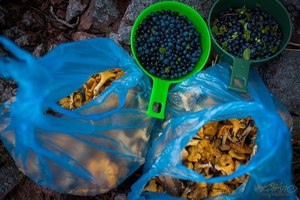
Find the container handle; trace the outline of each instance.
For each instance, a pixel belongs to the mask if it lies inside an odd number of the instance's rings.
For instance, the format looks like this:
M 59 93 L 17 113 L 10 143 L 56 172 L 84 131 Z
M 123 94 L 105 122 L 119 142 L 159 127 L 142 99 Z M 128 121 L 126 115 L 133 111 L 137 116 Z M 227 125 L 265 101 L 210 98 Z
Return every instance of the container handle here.
M 153 79 L 153 83 L 150 100 L 148 107 L 147 115 L 150 116 L 161 119 L 164 119 L 164 115 L 166 104 L 169 86 L 172 84 L 167 81 L 159 79 Z
M 248 61 L 243 59 L 237 58 L 235 58 L 233 62 L 231 74 L 230 83 L 228 89 L 241 93 L 247 93 L 249 70 L 251 64 L 252 63 Z

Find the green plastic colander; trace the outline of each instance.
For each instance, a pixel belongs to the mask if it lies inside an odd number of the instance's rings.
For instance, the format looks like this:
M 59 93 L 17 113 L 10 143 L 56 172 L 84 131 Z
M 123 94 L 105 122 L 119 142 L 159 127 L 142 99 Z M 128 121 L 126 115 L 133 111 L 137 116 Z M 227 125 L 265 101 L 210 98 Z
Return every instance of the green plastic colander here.
M 148 108 L 147 115 L 157 118 L 163 119 L 166 103 L 169 86 L 174 83 L 178 83 L 198 72 L 204 67 L 209 57 L 210 52 L 211 48 L 211 40 L 209 30 L 205 22 L 201 16 L 192 8 L 184 4 L 177 2 L 166 1 L 154 4 L 142 11 L 136 20 L 133 26 L 131 34 L 131 48 L 134 58 L 139 66 L 153 81 L 152 90 Z M 176 79 L 170 80 L 165 80 L 155 76 L 151 74 L 143 68 L 136 55 L 135 44 L 135 37 L 138 26 L 149 15 L 153 12 L 161 11 L 162 10 L 168 10 L 175 11 L 188 18 L 192 22 L 196 29 L 200 34 L 200 39 L 202 52 L 201 53 L 200 58 L 195 67 L 191 72 L 184 76 Z

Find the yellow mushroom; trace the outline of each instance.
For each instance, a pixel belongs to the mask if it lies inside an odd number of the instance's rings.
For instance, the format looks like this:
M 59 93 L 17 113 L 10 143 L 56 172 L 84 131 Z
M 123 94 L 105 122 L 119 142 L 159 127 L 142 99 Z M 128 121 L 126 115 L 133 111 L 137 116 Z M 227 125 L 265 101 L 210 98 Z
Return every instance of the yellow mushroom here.
M 184 148 L 181 152 L 181 157 L 183 162 L 185 162 L 187 158 L 188 154 L 187 150 Z
M 242 154 L 235 151 L 237 150 L 231 149 L 230 149 L 228 153 L 231 157 L 236 159 L 239 160 L 246 160 L 247 156 L 246 158 L 245 154 Z
M 194 166 L 192 162 L 188 162 L 187 166 L 188 168 L 193 170 L 194 168 Z
M 78 108 L 82 106 L 83 105 L 83 101 L 82 94 L 79 92 L 75 92 L 73 98 L 73 106 L 74 108 Z
M 59 101 L 59 105 L 64 108 L 69 109 L 70 109 L 71 105 L 70 107 L 71 104 L 70 99 L 69 97 L 66 97 L 64 98 Z
M 204 174 L 202 172 L 202 175 L 207 175 L 209 174 L 209 169 L 213 167 L 211 163 L 203 164 L 202 164 L 198 162 L 197 161 L 194 165 L 194 170 L 200 173 L 200 172 L 204 170 Z
M 199 142 L 199 140 L 192 139 L 186 146 L 197 146 Z
M 234 179 L 236 182 L 240 184 L 245 182 L 246 180 L 247 182 L 248 176 L 249 175 L 243 175 L 245 176 L 238 177 Z
M 234 161 L 233 161 L 231 156 L 226 154 L 223 154 L 223 155 L 217 158 L 216 160 L 215 169 L 216 169 L 222 172 L 222 174 L 227 175 L 231 174 L 233 173 L 235 169 L 235 165 Z
M 74 109 L 81 107 L 82 105 L 87 103 L 100 94 L 106 87 L 110 86 L 113 81 L 118 78 L 125 74 L 124 73 L 121 68 L 118 68 L 103 72 L 93 75 L 82 87 L 81 89 L 78 90 L 74 92 L 68 96 L 62 99 L 58 102 L 58 104 L 67 109 L 73 110 Z M 81 95 L 83 95 L 80 91 L 82 89 L 84 90 L 84 96 Z M 100 81 L 102 83 L 99 85 Z M 83 99 L 85 99 L 84 103 Z
M 245 146 L 240 146 L 232 142 L 229 142 L 229 146 L 233 149 L 237 151 L 238 153 L 245 154 L 251 154 L 253 150 L 251 147 Z
M 231 125 L 223 125 L 220 130 L 217 136 L 218 138 L 222 138 L 222 143 L 224 146 L 230 133 L 232 128 L 234 127 Z
M 157 192 L 158 188 L 156 187 L 158 187 L 155 179 L 151 179 L 148 184 L 144 189 L 145 192 Z
M 240 121 L 239 119 L 234 118 L 227 120 L 232 124 L 233 128 L 232 131 L 234 134 L 234 138 L 237 133 L 238 133 L 239 129 L 243 129 L 245 128 L 245 124 Z
M 204 129 L 202 126 L 197 133 L 198 136 L 202 139 L 206 138 L 205 137 L 204 133 Z
M 201 154 L 196 150 L 198 150 L 197 147 L 191 146 L 193 147 L 189 147 L 188 150 L 189 155 L 187 156 L 187 160 L 191 162 L 196 162 L 201 159 Z
M 232 193 L 232 189 L 227 185 L 224 183 L 215 183 L 217 184 L 213 184 L 211 190 L 209 194 L 209 197 L 211 197 L 223 194 L 228 194 Z
M 196 183 L 192 186 L 194 186 L 194 190 L 190 193 L 191 198 L 194 199 L 200 199 L 207 198 L 208 196 L 208 185 L 207 183 L 203 183 L 199 182 L 201 183 Z
M 209 122 L 203 126 L 203 130 L 204 128 L 203 132 L 204 136 L 209 136 L 211 138 L 215 136 L 218 132 L 219 131 L 219 127 L 218 126 L 219 122 Z

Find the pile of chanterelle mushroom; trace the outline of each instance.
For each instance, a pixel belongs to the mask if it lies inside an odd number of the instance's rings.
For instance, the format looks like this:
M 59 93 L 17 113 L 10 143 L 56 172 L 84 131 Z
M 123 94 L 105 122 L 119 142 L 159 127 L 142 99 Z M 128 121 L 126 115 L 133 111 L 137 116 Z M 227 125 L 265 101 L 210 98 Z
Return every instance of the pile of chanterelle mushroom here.
M 210 122 L 204 125 L 182 151 L 182 161 L 184 165 L 208 178 L 222 176 L 231 174 L 238 168 L 240 164 L 246 164 L 255 153 L 257 148 L 255 144 L 257 129 L 252 118 L 244 118 L 242 119 L 232 119 L 216 122 Z M 167 193 L 173 196 L 191 199 L 199 199 L 216 196 L 222 194 L 230 194 L 238 187 L 247 180 L 248 176 L 246 175 L 223 183 L 210 184 L 179 180 L 169 177 L 158 176 L 152 179 L 145 188 L 144 191 Z

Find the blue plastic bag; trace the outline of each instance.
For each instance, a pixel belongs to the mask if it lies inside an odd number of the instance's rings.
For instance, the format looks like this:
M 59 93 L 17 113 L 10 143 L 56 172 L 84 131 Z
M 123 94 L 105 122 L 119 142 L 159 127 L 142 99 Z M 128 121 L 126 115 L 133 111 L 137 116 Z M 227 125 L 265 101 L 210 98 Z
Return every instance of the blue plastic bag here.
M 154 121 L 145 115 L 151 90 L 150 80 L 146 77 L 127 53 L 110 39 L 100 38 L 71 43 L 66 43 L 58 46 L 42 58 L 36 59 L 7 39 L 0 37 L 0 43 L 16 57 L 14 58 L 0 57 L 0 76 L 14 79 L 18 85 L 17 97 L 0 105 L 0 136 L 20 170 L 36 182 L 48 188 L 61 192 L 82 195 L 103 193 L 115 187 L 144 163 L 149 141 L 149 134 Z M 94 74 L 116 68 L 120 68 L 124 71 L 124 75 L 115 81 L 97 97 L 87 104 L 73 111 L 62 108 L 56 103 L 79 88 Z M 61 115 L 61 117 L 45 114 L 49 108 Z
M 239 187 L 231 195 L 221 195 L 210 199 L 295 199 L 295 191 L 296 187 L 292 185 L 291 176 L 291 170 L 292 152 L 290 139 L 291 135 L 285 123 L 280 116 L 274 104 L 272 96 L 268 92 L 261 79 L 255 71 L 251 69 L 248 90 L 248 94 L 240 94 L 233 92 L 227 90 L 230 74 L 229 66 L 225 64 L 219 64 L 205 70 L 177 85 L 171 89 L 168 98 L 169 102 L 167 108 L 168 123 L 150 149 L 148 153 L 143 175 L 132 187 L 132 191 L 129 195 L 129 199 L 133 200 L 138 199 L 178 199 L 167 194 L 163 194 L 147 192 L 142 193 L 145 186 L 154 176 L 167 176 L 179 179 L 199 182 L 214 183 L 227 181 L 249 173 L 250 178 Z M 253 156 L 247 165 L 242 165 L 231 175 L 206 179 L 200 174 L 188 168 L 182 164 L 181 155 L 181 151 L 194 136 L 201 127 L 208 122 L 224 120 L 232 118 L 243 118 L 252 116 L 258 128 L 256 143 L 258 147 L 256 154 Z M 287 116 L 286 120 L 289 121 L 290 117 L 289 113 L 281 107 L 280 110 Z

